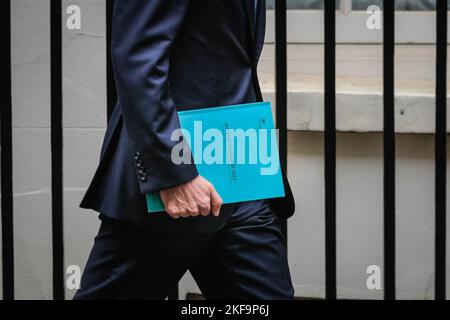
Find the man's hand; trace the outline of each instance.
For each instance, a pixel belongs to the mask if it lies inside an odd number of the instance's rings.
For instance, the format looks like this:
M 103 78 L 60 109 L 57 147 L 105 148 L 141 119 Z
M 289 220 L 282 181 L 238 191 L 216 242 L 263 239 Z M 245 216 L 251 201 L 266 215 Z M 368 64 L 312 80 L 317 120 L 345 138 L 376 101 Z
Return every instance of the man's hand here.
M 223 202 L 221 198 L 211 183 L 199 175 L 197 178 L 185 184 L 172 188 L 166 190 L 160 191 L 160 196 L 166 211 L 172 218 L 177 219 L 181 217 L 185 218 L 190 217 L 195 217 L 200 215 L 207 216 L 212 213 L 216 217 L 218 216 Z

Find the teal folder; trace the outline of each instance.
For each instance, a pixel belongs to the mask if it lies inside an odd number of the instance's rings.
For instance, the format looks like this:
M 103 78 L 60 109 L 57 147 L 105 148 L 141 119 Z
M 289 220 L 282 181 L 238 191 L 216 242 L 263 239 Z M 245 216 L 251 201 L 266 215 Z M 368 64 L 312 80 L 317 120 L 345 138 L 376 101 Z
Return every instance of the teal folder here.
M 193 160 L 200 175 L 211 182 L 223 200 L 224 204 L 281 197 L 285 196 L 284 188 L 279 159 L 277 140 L 270 102 L 255 103 L 211 108 L 179 112 L 180 125 L 183 130 L 183 135 L 190 148 Z M 148 211 L 152 213 L 165 211 L 158 193 L 146 194 Z

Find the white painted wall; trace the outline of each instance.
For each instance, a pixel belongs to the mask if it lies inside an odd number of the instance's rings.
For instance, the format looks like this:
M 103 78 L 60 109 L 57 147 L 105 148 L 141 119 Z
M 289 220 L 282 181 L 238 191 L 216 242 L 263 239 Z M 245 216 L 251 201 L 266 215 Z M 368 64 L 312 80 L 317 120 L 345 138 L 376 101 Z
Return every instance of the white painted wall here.
M 13 0 L 13 105 L 15 244 L 16 297 L 22 299 L 48 299 L 52 297 L 51 266 L 50 145 L 49 56 L 49 0 Z M 65 265 L 84 265 L 98 227 L 96 215 L 77 207 L 96 167 L 106 122 L 105 45 L 104 0 L 63 1 L 65 5 L 77 3 L 82 7 L 82 31 L 64 31 L 64 183 Z M 383 291 L 370 291 L 365 287 L 367 266 L 374 264 L 383 267 L 382 238 L 382 138 L 380 133 L 338 133 L 337 164 L 338 199 L 337 204 L 338 226 L 338 282 L 339 298 L 382 298 Z M 424 134 L 398 134 L 397 139 L 397 281 L 399 298 L 428 299 L 433 298 L 434 228 L 434 193 L 433 136 Z M 297 296 L 324 297 L 324 212 L 323 141 L 321 132 L 293 131 L 289 135 L 289 175 L 297 202 L 297 214 L 289 223 L 289 259 Z M 195 285 L 187 276 L 181 284 L 181 293 L 195 292 Z M 290 111 L 303 106 L 308 102 L 301 98 L 290 99 Z M 67 297 L 71 298 L 74 292 L 67 290 Z M 269 88 L 266 97 L 272 98 Z
M 14 166 L 13 170 L 14 188 L 14 232 L 16 297 L 20 299 L 47 299 L 51 297 L 51 257 L 50 164 L 50 146 L 49 67 L 49 1 L 37 0 L 39 1 L 12 1 L 12 54 L 13 64 L 12 68 L 13 118 L 13 156 Z

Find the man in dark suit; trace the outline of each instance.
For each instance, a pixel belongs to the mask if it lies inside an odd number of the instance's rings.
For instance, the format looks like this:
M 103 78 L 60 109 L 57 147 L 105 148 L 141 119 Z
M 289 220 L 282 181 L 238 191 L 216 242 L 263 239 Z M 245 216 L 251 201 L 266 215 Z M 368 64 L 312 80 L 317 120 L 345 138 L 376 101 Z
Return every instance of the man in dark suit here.
M 248 202 L 222 206 L 222 201 L 212 185 L 199 175 L 194 164 L 175 165 L 171 160 L 171 151 L 175 144 L 170 138 L 173 131 L 180 127 L 176 111 L 263 101 L 257 77 L 257 64 L 263 46 L 265 29 L 265 0 L 115 0 L 112 36 L 112 57 L 118 95 L 118 102 L 108 125 L 101 153 L 100 163 L 80 207 L 99 211 L 102 223 L 82 278 L 81 288 L 74 299 L 164 299 L 186 271 L 190 271 L 207 299 L 292 299 L 293 291 L 280 222 L 294 213 L 294 202 L 288 183 L 285 179 L 286 197 L 274 200 Z M 145 194 L 150 192 L 159 192 L 167 212 L 160 214 L 147 214 Z

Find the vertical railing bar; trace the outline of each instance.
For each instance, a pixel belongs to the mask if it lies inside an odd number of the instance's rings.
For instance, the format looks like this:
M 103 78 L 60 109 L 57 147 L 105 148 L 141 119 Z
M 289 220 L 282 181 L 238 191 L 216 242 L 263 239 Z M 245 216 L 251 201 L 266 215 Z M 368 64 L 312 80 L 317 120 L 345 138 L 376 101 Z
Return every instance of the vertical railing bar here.
M 395 172 L 395 117 L 394 108 L 395 104 L 394 97 L 395 92 L 394 81 L 395 36 L 395 6 L 394 1 L 388 0 L 383 2 L 384 38 L 383 50 L 384 52 L 384 68 L 383 75 L 384 81 L 383 85 L 384 97 L 384 133 L 383 137 L 384 141 L 384 295 L 386 300 L 394 300 L 396 295 L 395 258 L 396 249 L 395 234 Z
M 106 17 L 107 27 L 106 31 L 107 37 L 106 45 L 107 51 L 106 55 L 107 59 L 107 67 L 106 65 L 107 73 L 107 117 L 109 121 L 111 115 L 116 104 L 117 99 L 117 95 L 113 70 L 111 56 L 111 35 L 113 16 L 114 0 L 106 0 Z
M 3 300 L 14 300 L 14 247 L 13 224 L 13 179 L 12 174 L 13 170 L 12 159 L 12 108 L 11 85 L 11 0 L 3 0 L 0 5 L 0 23 L 2 35 L 2 39 L 4 46 L 1 51 L 2 58 L 0 62 L 1 66 L 0 74 L 1 80 L 0 112 L 1 130 L 1 140 L 0 144 L 1 154 L 1 200 L 2 240 Z
M 325 83 L 324 106 L 325 127 L 324 138 L 325 186 L 325 245 L 326 265 L 325 269 L 326 273 L 326 299 L 332 300 L 336 299 L 336 204 L 336 116 L 335 112 L 336 102 L 336 46 L 335 42 L 336 38 L 336 8 L 335 1 L 324 1 L 325 45 Z
M 62 0 L 51 0 L 50 5 L 51 16 L 50 20 L 51 40 L 51 135 L 52 197 L 52 238 L 53 260 L 53 298 L 56 300 L 63 300 L 65 295 L 64 290 L 64 249 L 63 226 L 63 127 L 62 108 L 63 104 L 62 73 Z
M 280 163 L 286 174 L 287 174 L 287 154 L 288 150 L 287 141 L 288 140 L 287 133 L 287 35 L 286 12 L 287 11 L 286 0 L 280 0 L 275 2 L 275 54 L 276 60 L 275 64 L 276 104 L 276 126 L 279 132 L 279 143 Z M 282 220 L 282 231 L 286 242 L 285 244 L 287 247 L 287 220 Z
M 436 121 L 435 148 L 435 299 L 440 300 L 445 300 L 446 296 L 446 184 L 447 168 L 446 164 L 447 158 L 447 123 L 446 119 L 447 115 L 447 26 L 447 0 L 438 0 L 436 7 L 437 20 L 436 59 Z
M 179 284 L 177 284 L 171 291 L 169 294 L 168 299 L 169 300 L 175 301 L 179 300 Z

